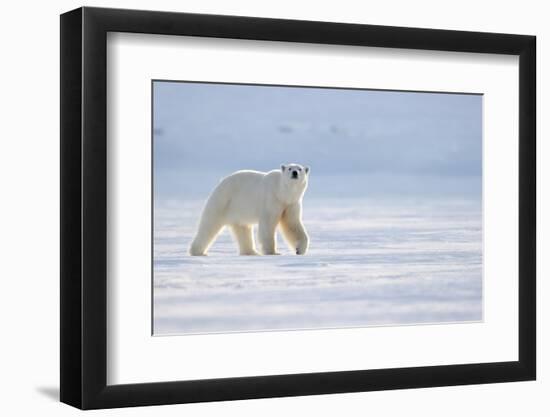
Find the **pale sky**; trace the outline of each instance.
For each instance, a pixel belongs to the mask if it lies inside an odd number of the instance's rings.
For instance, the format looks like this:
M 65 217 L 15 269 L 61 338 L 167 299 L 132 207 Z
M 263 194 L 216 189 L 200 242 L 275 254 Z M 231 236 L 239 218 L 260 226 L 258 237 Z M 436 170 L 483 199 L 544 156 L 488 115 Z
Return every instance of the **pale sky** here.
M 197 178 L 219 177 L 240 169 L 253 169 L 265 171 L 278 168 L 282 163 L 295 162 L 311 166 L 313 174 L 319 177 L 347 176 L 346 182 L 364 183 L 363 178 L 378 178 L 376 186 L 389 192 L 394 188 L 403 188 L 404 181 L 411 190 L 434 187 L 446 193 L 455 184 L 458 192 L 479 192 L 481 185 L 482 131 L 482 95 L 398 92 L 388 91 L 280 87 L 156 81 L 154 85 L 154 146 L 155 188 L 158 193 L 185 193 L 187 188 L 200 189 Z

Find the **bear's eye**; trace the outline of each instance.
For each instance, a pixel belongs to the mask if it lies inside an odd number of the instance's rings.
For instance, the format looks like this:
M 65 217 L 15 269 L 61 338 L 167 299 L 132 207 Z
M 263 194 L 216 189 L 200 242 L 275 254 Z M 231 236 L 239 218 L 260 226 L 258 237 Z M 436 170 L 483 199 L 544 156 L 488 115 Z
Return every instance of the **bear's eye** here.
M 298 168 L 299 171 L 302 171 L 302 168 Z

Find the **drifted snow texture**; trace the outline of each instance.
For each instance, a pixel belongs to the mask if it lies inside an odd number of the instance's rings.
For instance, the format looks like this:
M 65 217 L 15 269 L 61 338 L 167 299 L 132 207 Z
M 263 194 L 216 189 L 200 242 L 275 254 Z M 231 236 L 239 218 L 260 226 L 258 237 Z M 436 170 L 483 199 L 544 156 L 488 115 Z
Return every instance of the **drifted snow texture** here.
M 196 200 L 182 202 L 166 200 L 156 205 L 154 213 L 154 269 L 153 313 L 154 335 L 331 328 L 478 321 L 482 320 L 482 259 L 481 208 L 478 200 L 420 199 L 379 200 L 306 198 L 304 204 L 304 221 L 312 241 L 307 256 L 296 256 L 286 246 L 282 238 L 278 236 L 280 256 L 237 257 L 237 247 L 226 229 L 212 246 L 207 257 L 191 257 L 187 253 L 204 201 Z

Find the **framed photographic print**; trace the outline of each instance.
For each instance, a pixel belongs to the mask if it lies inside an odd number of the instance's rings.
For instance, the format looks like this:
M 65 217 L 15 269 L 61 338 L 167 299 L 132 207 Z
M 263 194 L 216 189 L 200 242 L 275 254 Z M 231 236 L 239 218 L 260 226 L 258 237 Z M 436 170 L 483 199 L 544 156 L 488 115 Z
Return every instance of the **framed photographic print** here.
M 536 376 L 535 36 L 527 36 L 229 16 L 92 8 L 85 7 L 61 15 L 61 401 L 85 409 L 531 380 Z

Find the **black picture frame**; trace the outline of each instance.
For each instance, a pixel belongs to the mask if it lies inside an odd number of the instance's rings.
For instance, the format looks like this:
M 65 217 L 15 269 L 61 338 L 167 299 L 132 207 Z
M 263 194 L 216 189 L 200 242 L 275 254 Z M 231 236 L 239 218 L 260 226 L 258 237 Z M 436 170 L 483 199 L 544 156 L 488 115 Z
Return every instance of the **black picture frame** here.
M 61 15 L 61 294 L 61 370 L 60 375 L 61 401 L 82 409 L 89 409 L 337 393 L 532 380 L 536 378 L 536 44 L 533 36 L 304 21 L 83 7 Z M 108 32 L 124 32 L 328 44 L 517 55 L 519 59 L 519 293 L 519 361 L 470 364 L 264 376 L 120 385 L 107 385 L 107 181 L 106 40 Z

